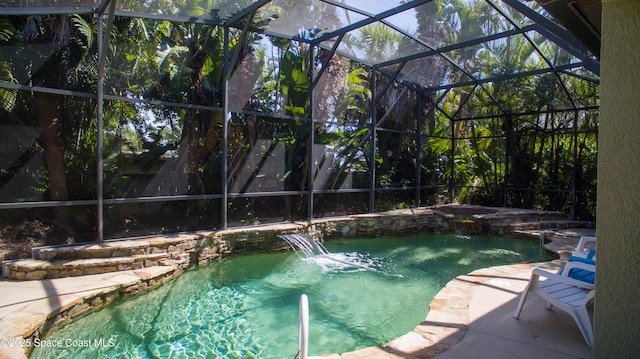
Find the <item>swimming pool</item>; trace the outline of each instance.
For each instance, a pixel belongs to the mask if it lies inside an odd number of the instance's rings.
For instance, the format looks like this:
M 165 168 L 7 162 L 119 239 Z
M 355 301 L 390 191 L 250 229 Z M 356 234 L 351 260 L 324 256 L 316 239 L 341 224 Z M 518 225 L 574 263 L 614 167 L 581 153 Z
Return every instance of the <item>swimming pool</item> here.
M 410 331 L 427 316 L 429 302 L 446 283 L 455 277 L 483 267 L 548 259 L 537 242 L 503 237 L 441 235 L 430 234 L 412 237 L 380 238 L 330 241 L 325 244 L 331 255 L 307 258 L 295 252 L 235 256 L 197 268 L 158 288 L 134 298 L 124 300 L 72 322 L 43 339 L 43 343 L 61 343 L 57 347 L 35 348 L 31 358 L 52 358 L 63 357 L 86 358 L 108 357 L 151 358 L 294 358 L 297 351 L 297 326 L 299 296 L 304 293 L 309 296 L 310 322 L 309 353 L 314 355 L 349 351 L 369 346 L 383 344 Z

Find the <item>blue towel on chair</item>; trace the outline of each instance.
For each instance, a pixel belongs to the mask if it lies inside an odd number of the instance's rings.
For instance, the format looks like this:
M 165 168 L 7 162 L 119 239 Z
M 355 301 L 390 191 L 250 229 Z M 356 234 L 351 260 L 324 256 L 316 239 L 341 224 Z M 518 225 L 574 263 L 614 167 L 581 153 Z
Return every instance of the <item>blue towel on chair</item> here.
M 595 280 L 595 272 L 577 268 L 572 268 L 569 273 L 569 277 L 585 282 L 589 283 L 594 284 Z M 576 261 L 588 264 L 592 264 L 595 265 L 595 260 L 591 259 L 595 254 L 595 249 L 588 254 L 587 258 L 584 258 L 576 256 L 571 256 L 569 261 Z

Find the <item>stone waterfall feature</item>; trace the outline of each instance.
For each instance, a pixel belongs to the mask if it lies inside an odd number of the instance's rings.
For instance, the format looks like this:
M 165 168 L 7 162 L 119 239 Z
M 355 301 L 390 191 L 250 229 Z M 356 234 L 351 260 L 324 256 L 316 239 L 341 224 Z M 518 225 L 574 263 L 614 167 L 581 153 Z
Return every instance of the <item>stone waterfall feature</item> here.
M 278 235 L 278 237 L 284 240 L 288 244 L 290 245 L 293 250 L 302 252 L 305 257 L 311 257 L 320 255 L 320 256 L 329 254 L 329 251 L 323 246 L 321 242 L 317 241 L 309 235 L 301 233 L 295 233 L 291 234 Z

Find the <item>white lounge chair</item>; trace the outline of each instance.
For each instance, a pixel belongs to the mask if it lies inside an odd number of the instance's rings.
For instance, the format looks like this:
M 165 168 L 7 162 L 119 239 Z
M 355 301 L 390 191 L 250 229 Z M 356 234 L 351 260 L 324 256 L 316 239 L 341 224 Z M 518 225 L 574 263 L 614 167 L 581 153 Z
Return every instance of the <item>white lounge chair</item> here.
M 545 308 L 550 310 L 553 306 L 569 314 L 576 322 L 583 336 L 585 341 L 589 346 L 593 346 L 593 337 L 592 326 L 589 314 L 587 310 L 587 306 L 593 299 L 595 295 L 594 285 L 590 283 L 585 282 L 568 277 L 568 273 L 574 268 L 586 270 L 595 272 L 595 266 L 580 262 L 568 262 L 561 274 L 556 274 L 537 268 L 533 270 L 529 283 L 521 295 L 517 308 L 513 316 L 516 320 L 519 318 L 529 291 L 535 293 L 547 301 Z
M 596 261 L 595 260 L 596 254 L 595 244 L 589 244 L 596 241 L 596 236 L 581 236 L 575 251 L 572 255 L 572 257 L 578 257 Z
M 580 262 L 592 265 L 596 265 L 596 250 L 595 246 L 596 238 L 595 236 L 581 236 L 577 247 L 573 254 L 569 257 L 569 262 Z M 578 268 L 565 268 L 562 273 L 563 275 L 567 272 L 569 277 L 594 284 L 595 282 L 595 272 Z

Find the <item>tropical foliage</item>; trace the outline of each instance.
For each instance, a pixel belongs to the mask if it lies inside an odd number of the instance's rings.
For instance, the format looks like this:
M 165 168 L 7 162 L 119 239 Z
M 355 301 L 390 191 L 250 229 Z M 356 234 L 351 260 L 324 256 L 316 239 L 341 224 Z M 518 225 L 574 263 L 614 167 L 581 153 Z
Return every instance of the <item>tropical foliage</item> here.
M 219 13 L 204 13 L 212 4 L 189 2 L 188 16 L 209 17 L 211 25 L 116 16 L 106 50 L 103 175 L 107 237 L 219 227 L 223 202 L 231 225 L 364 212 L 369 209 L 370 189 L 375 188 L 374 211 L 456 201 L 468 203 L 562 210 L 582 219 L 595 216 L 598 84 L 586 71 L 544 72 L 540 68 L 564 66 L 574 59 L 535 31 L 523 32 L 429 56 L 407 60 L 405 77 L 391 78 L 399 64 L 372 69 L 304 41 L 264 36 L 262 30 L 290 15 L 275 3 L 238 23 L 238 29 L 216 25 Z M 0 201 L 7 203 L 54 201 L 59 205 L 3 209 L 7 221 L 25 217 L 52 221 L 77 241 L 95 237 L 95 206 L 76 201 L 97 199 L 97 134 L 98 18 L 89 15 L 0 16 L 0 157 Z M 439 0 L 415 10 L 417 40 L 435 47 L 514 29 L 523 17 L 506 9 L 495 9 L 485 1 Z M 345 49 L 376 63 L 414 46 L 387 24 L 374 23 L 344 37 Z M 312 6 L 304 16 L 310 27 L 300 29 L 299 39 L 312 40 L 319 34 L 318 23 L 336 21 L 344 15 Z M 169 0 L 153 4 L 168 13 L 176 9 Z M 124 3 L 123 8 L 137 9 L 139 2 Z M 29 91 L 22 85 L 57 91 Z M 510 22 L 497 11 L 509 13 Z M 312 198 L 314 213 L 307 213 Z

